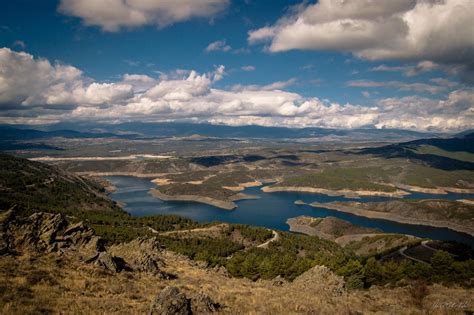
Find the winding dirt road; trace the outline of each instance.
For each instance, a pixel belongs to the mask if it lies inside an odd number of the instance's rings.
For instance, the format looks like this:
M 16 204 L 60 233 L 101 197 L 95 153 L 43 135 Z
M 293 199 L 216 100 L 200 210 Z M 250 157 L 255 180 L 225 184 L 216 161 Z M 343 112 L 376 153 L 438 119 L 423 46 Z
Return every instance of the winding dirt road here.
M 272 229 L 273 237 L 264 243 L 261 244 L 256 247 L 261 248 L 267 248 L 270 243 L 273 242 L 278 241 L 280 236 L 279 233 Z
M 408 247 L 406 245 L 398 250 L 398 253 L 404 257 L 413 261 L 418 262 L 424 264 L 429 264 L 426 262 L 421 260 L 408 255 L 404 252 L 406 251 Z

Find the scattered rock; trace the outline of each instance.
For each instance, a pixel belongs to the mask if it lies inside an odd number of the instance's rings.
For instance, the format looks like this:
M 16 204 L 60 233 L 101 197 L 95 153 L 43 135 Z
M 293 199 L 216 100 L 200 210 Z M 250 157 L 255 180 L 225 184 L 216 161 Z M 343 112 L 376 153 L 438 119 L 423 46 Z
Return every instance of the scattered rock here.
M 343 295 L 346 291 L 346 286 L 343 277 L 338 276 L 325 266 L 315 266 L 301 275 L 295 279 L 291 285 L 295 287 L 295 289 L 304 290 L 308 291 L 309 290 L 316 292 L 319 294 L 323 294 L 329 297 L 335 297 Z
M 114 256 L 104 250 L 103 252 L 99 252 L 92 256 L 84 260 L 85 263 L 92 263 L 114 273 L 125 271 L 134 271 L 127 263 L 123 258 Z
M 91 256 L 84 259 L 84 262 L 87 263 L 91 263 L 96 261 L 100 254 L 100 252 L 97 252 Z
M 285 279 L 279 275 L 272 280 L 272 285 L 275 286 L 282 286 L 286 283 L 288 282 Z
M 160 292 L 151 305 L 149 314 L 154 315 L 170 315 L 174 314 L 181 315 L 186 315 L 191 314 L 190 302 L 184 294 L 177 288 L 172 286 L 168 286 Z
M 147 272 L 155 274 L 160 272 L 157 261 L 151 255 L 146 253 L 141 253 L 143 254 L 139 256 L 134 260 L 132 265 L 134 270 L 135 270 L 142 272 Z
M 221 306 L 220 304 L 215 302 L 207 295 L 202 292 L 196 293 L 189 298 L 177 288 L 173 286 L 168 286 L 160 292 L 153 302 L 150 308 L 150 314 L 158 314 L 162 315 L 167 314 L 207 314 L 217 312 Z
M 215 266 L 215 267 L 211 269 L 218 274 L 223 276 L 228 277 L 230 276 L 227 270 L 224 266 Z
M 195 261 L 195 265 L 199 268 L 203 269 L 207 269 L 209 267 L 209 263 L 205 261 L 197 260 L 199 261 Z
M 130 268 L 134 271 L 150 273 L 154 275 L 158 275 L 160 278 L 165 279 L 169 278 L 166 273 L 161 272 L 161 268 L 165 266 L 160 256 L 161 248 L 156 238 L 147 239 L 139 238 L 127 243 L 112 246 L 109 250 L 110 253 L 121 256 L 125 260 Z
M 113 256 L 106 252 L 101 252 L 97 257 L 97 258 L 94 263 L 99 266 L 105 269 L 113 272 L 117 272 L 121 270 L 120 269 L 115 260 Z
M 93 236 L 88 240 L 90 241 L 86 242 L 80 246 L 79 246 L 78 250 L 83 258 L 85 257 L 89 257 L 95 255 L 100 252 L 106 251 L 105 246 L 105 241 L 99 237 L 97 236 Z
M 193 314 L 204 314 L 211 313 L 219 311 L 218 310 L 221 306 L 220 304 L 215 302 L 207 295 L 201 292 L 194 294 L 191 298 L 191 309 Z

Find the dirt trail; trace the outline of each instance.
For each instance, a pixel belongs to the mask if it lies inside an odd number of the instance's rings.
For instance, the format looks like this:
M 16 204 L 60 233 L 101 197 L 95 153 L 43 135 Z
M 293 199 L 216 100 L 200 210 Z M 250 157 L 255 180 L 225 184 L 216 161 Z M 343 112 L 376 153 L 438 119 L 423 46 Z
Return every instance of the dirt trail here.
M 420 244 L 424 247 L 428 249 L 434 251 L 432 252 L 436 252 L 439 249 L 434 248 L 429 245 L 428 244 L 429 240 L 424 240 L 426 241 L 422 241 Z M 458 255 L 448 252 L 448 254 L 449 254 L 453 257 L 457 257 Z
M 422 240 L 421 245 L 428 249 L 433 250 L 431 251 L 436 251 L 436 249 L 432 247 L 427 244 L 429 241 L 427 240 L 424 241 L 423 242 Z
M 408 247 L 407 246 L 403 246 L 405 247 L 400 248 L 398 252 L 398 253 L 406 258 L 414 261 L 417 262 L 424 264 L 429 264 L 426 262 L 421 260 L 410 256 L 405 253 Z
M 257 246 L 259 248 L 267 248 L 270 243 L 273 242 L 278 241 L 280 236 L 279 233 L 274 230 L 272 230 L 273 236 L 272 238 L 265 242 Z
M 212 233 L 216 233 L 220 232 L 229 226 L 225 223 L 221 223 L 223 224 L 214 225 L 210 227 L 181 230 L 171 231 L 159 233 L 162 235 L 172 235 L 190 233 L 203 233 L 201 232 L 207 233 L 205 232 Z
M 155 230 L 150 227 L 147 228 L 154 233 L 166 236 L 167 235 L 172 235 L 194 233 L 198 234 L 201 233 L 220 233 L 230 225 L 223 223 L 221 224 L 215 225 L 210 227 L 182 230 L 163 232 L 159 232 Z M 272 230 L 273 237 L 261 244 L 256 246 L 256 247 L 261 248 L 267 248 L 270 243 L 274 242 L 279 240 L 280 236 L 278 232 L 274 230 Z

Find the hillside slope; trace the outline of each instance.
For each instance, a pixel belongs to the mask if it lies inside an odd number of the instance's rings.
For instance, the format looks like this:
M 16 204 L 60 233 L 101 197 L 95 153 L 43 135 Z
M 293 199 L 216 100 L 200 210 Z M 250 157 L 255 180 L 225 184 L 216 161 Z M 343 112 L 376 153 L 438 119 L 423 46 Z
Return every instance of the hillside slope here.
M 456 170 L 474 170 L 474 163 L 472 162 L 474 157 L 474 138 L 470 132 L 462 137 L 458 137 L 443 139 L 436 138 L 420 139 L 408 142 L 397 143 L 375 148 L 367 148 L 359 151 L 358 154 L 371 154 L 389 159 L 400 158 L 406 158 L 431 167 L 449 171 Z
M 0 215 L 0 239 L 4 256 L 0 256 L 0 312 L 6 314 L 86 313 L 91 314 L 207 314 L 212 313 L 237 314 L 281 314 L 285 313 L 322 314 L 387 313 L 406 314 L 442 313 L 447 309 L 445 305 L 456 305 L 459 312 L 472 310 L 470 300 L 473 294 L 472 289 L 450 288 L 441 285 L 427 286 L 415 283 L 399 288 L 374 287 L 369 290 L 347 290 L 344 280 L 323 266 L 315 266 L 291 282 L 279 278 L 254 282 L 247 279 L 232 278 L 222 269 L 212 269 L 164 249 L 156 239 L 138 239 L 131 242 L 105 247 L 91 229 L 80 223 L 72 224 L 59 214 L 36 213 L 26 218 L 17 218 L 11 211 Z M 435 302 L 438 308 L 434 309 Z
M 14 207 L 19 211 L 39 211 L 43 210 L 52 211 L 63 211 L 67 210 L 72 213 L 75 211 L 96 210 L 105 211 L 120 211 L 120 208 L 112 201 L 106 197 L 104 189 L 96 182 L 64 171 L 56 167 L 11 156 L 10 155 L 0 154 L 0 208 L 5 210 Z

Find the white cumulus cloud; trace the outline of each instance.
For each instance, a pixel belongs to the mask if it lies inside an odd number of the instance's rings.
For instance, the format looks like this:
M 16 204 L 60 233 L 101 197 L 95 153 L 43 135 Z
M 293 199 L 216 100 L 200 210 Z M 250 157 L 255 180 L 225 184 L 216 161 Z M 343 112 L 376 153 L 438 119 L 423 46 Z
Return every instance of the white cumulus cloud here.
M 105 31 L 117 31 L 123 28 L 132 28 L 147 25 L 156 25 L 159 27 L 164 27 L 174 23 L 188 20 L 195 17 L 202 18 L 210 18 L 223 11 L 229 5 L 229 0 L 140 0 L 61 0 L 58 11 L 66 15 L 78 17 L 82 19 L 85 25 L 101 27 Z
M 468 81 L 474 77 L 474 22 L 474 0 L 392 0 L 388 1 L 374 0 L 347 0 L 343 1 L 321 0 L 314 4 L 303 4 L 287 16 L 283 17 L 274 24 L 249 32 L 248 40 L 250 43 L 269 42 L 268 51 L 278 52 L 296 49 L 321 50 L 334 50 L 350 52 L 361 58 L 372 60 L 395 59 L 429 61 L 435 64 L 448 65 L 457 69 L 455 71 Z
M 133 96 L 133 86 L 125 83 L 91 83 L 89 78 L 84 77 L 82 71 L 70 65 L 52 64 L 47 59 L 35 59 L 32 55 L 22 52 L 15 52 L 7 48 L 0 48 L 0 107 L 7 107 L 17 109 L 28 109 L 32 107 L 75 107 L 79 105 L 87 106 L 92 105 L 103 105 L 113 102 L 119 102 Z
M 156 78 L 141 74 L 124 74 L 118 82 L 98 82 L 83 75 L 82 71 L 70 65 L 52 64 L 47 59 L 40 59 L 23 52 L 15 52 L 3 47 L 0 51 L 0 122 L 29 124 L 84 120 L 107 121 L 161 121 L 186 120 L 237 125 L 255 124 L 272 126 L 350 128 L 371 126 L 379 128 L 398 128 L 420 130 L 450 131 L 474 128 L 474 89 L 465 87 L 454 90 L 441 98 L 410 96 L 399 98 L 377 99 L 372 107 L 355 104 L 342 104 L 314 97 L 307 97 L 284 89 L 295 83 L 295 79 L 270 83 L 266 85 L 238 85 L 225 90 L 215 86 L 225 73 L 225 66 L 218 66 L 212 71 L 203 74 L 193 70 L 177 70 Z M 401 89 L 429 91 L 431 86 L 417 85 L 390 80 L 387 86 Z M 454 87 L 451 82 L 441 78 L 432 79 L 434 87 L 441 89 Z M 381 84 L 369 81 L 353 81 L 351 85 L 367 88 Z

